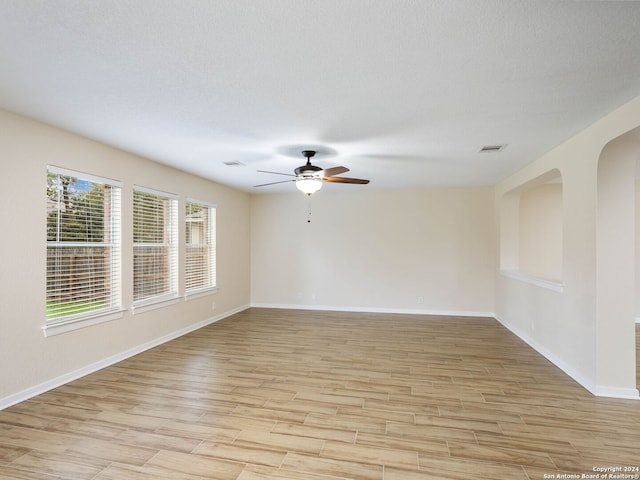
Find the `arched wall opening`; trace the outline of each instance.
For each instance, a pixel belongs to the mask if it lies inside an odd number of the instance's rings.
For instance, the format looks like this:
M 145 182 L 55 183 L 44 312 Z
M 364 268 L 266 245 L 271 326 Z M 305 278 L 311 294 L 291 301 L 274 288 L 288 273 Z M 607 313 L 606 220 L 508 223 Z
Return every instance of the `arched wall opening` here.
M 635 319 L 637 315 L 638 294 L 636 288 L 636 280 L 638 273 L 636 262 L 637 241 L 636 236 L 636 171 L 640 153 L 640 126 L 614 139 L 603 148 L 598 161 L 597 178 L 596 266 L 597 272 L 596 331 L 597 384 L 604 393 L 624 396 L 624 391 L 637 391 L 636 332 Z
M 499 263 L 495 279 L 495 314 L 499 321 L 595 395 L 608 397 L 640 399 L 640 394 L 636 384 L 635 318 L 640 317 L 640 287 L 636 287 L 640 274 L 640 240 L 635 236 L 636 217 L 640 223 L 640 213 L 635 213 L 634 202 L 636 196 L 635 165 L 640 154 L 640 96 L 587 128 L 495 186 L 495 200 Z M 555 170 L 561 171 L 563 224 L 562 233 L 562 275 L 559 283 L 521 272 L 520 243 L 521 201 L 524 190 Z

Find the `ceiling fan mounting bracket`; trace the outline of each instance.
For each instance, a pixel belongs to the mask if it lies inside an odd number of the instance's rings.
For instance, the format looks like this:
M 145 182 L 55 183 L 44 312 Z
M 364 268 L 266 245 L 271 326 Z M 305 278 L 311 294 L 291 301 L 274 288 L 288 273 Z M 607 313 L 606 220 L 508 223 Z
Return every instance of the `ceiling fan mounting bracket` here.
M 318 172 L 322 171 L 322 168 L 315 166 L 311 164 L 310 159 L 315 156 L 316 152 L 315 150 L 304 150 L 300 153 L 305 157 L 307 161 L 305 165 L 298 167 L 293 171 L 297 177 L 314 178 Z

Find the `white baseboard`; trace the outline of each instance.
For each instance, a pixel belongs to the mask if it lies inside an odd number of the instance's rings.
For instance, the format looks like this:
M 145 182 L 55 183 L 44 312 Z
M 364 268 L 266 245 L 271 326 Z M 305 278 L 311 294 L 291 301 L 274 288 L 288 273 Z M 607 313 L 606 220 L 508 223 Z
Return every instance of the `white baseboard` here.
M 598 385 L 578 372 L 567 363 L 538 344 L 524 332 L 515 328 L 497 316 L 495 316 L 496 320 L 556 366 L 595 396 L 607 397 L 625 399 L 640 399 L 640 393 L 637 389 L 629 388 L 607 387 Z
M 316 310 L 373 313 L 428 315 L 467 317 L 483 317 L 494 318 L 506 328 L 524 341 L 594 395 L 598 396 L 627 399 L 640 399 L 640 392 L 636 389 L 632 389 L 601 386 L 595 384 L 577 372 L 569 365 L 533 341 L 526 333 L 519 331 L 499 318 L 492 312 L 435 310 L 425 309 L 406 309 L 355 307 L 343 307 L 279 304 L 266 304 L 256 303 L 241 306 L 148 342 L 42 383 L 19 392 L 0 399 L 0 410 L 1 410 L 114 364 L 198 329 L 211 324 L 252 307 L 259 308 L 272 308 L 302 310 Z M 640 324 L 640 317 L 635 321 Z
M 63 375 L 57 377 L 4 398 L 0 399 L 0 410 L 4 409 L 55 388 L 92 373 L 167 342 L 247 309 L 250 305 L 244 305 L 189 326 L 132 348 Z
M 497 316 L 492 312 L 460 311 L 418 309 L 397 309 L 362 307 L 342 307 L 307 305 L 273 304 L 252 303 L 251 306 L 257 308 L 271 308 L 303 310 L 314 310 L 337 311 L 369 313 L 381 313 L 427 315 L 466 317 L 485 317 L 494 318 L 510 331 L 559 368 L 595 396 L 629 399 L 640 399 L 640 392 L 636 389 L 609 387 L 597 385 L 583 375 L 576 371 L 568 364 L 538 344 L 524 332 L 515 329 Z M 640 324 L 640 316 L 636 321 Z
M 596 389 L 595 395 L 598 396 L 615 398 L 626 399 L 640 400 L 640 393 L 638 389 L 628 388 L 609 387 L 598 385 Z
M 276 304 L 252 303 L 250 307 L 259 308 L 288 309 L 297 310 L 332 311 L 354 312 L 363 313 L 380 313 L 399 314 L 422 315 L 452 316 L 461 317 L 482 317 L 495 318 L 495 314 L 492 312 L 468 311 L 448 310 L 418 309 L 379 308 L 371 307 L 357 307 L 335 306 L 302 305 L 288 304 Z

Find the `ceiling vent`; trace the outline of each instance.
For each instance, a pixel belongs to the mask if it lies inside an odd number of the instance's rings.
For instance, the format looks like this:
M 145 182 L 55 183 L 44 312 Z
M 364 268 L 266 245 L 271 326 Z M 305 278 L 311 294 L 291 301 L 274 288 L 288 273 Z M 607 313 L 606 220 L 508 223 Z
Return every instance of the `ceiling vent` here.
M 508 145 L 504 144 L 501 144 L 503 145 L 487 145 L 482 147 L 479 151 L 481 153 L 493 153 L 501 151 Z
M 246 165 L 241 162 L 236 160 L 232 161 L 227 161 L 223 162 L 224 164 L 225 165 L 231 167 L 239 167 L 244 166 Z

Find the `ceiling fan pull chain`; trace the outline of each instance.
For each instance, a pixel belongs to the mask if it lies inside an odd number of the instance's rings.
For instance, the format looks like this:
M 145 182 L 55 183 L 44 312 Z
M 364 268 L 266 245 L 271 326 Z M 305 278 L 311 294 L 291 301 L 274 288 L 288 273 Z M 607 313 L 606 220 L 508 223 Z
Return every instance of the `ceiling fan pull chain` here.
M 311 197 L 312 196 L 308 195 L 308 216 L 307 223 L 311 223 Z

